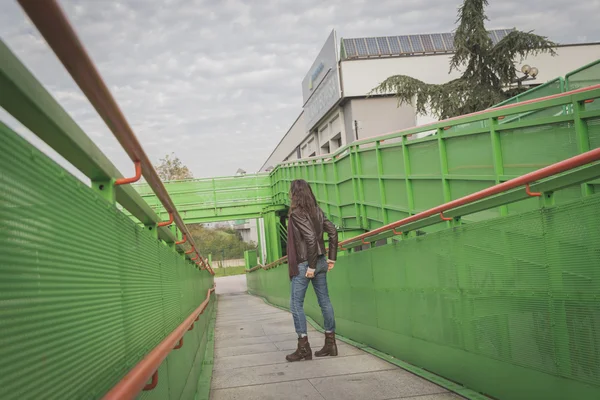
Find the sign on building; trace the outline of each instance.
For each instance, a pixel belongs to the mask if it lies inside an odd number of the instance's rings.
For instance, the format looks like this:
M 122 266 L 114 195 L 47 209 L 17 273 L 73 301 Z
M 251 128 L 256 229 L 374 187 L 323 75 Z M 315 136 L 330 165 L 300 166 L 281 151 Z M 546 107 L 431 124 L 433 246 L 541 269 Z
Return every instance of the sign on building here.
M 338 64 L 339 59 L 336 33 L 333 29 L 321 50 L 302 82 L 302 88 L 306 130 L 310 131 L 317 123 L 331 108 L 335 103 L 341 99 L 341 90 L 339 77 Z

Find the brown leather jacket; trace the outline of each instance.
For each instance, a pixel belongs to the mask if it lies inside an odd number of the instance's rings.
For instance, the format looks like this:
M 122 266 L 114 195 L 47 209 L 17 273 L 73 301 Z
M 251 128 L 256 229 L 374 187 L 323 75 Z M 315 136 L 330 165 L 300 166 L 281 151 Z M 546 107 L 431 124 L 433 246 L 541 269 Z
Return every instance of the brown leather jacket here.
M 328 220 L 321 209 L 317 207 L 317 215 L 311 219 L 307 213 L 299 209 L 295 210 L 291 213 L 289 218 L 293 219 L 294 241 L 298 263 L 309 261 L 309 268 L 316 269 L 317 260 L 319 256 L 325 254 L 325 249 L 323 233 L 327 231 L 329 244 L 328 259 L 335 261 L 337 256 L 338 240 L 338 234 L 335 225 Z

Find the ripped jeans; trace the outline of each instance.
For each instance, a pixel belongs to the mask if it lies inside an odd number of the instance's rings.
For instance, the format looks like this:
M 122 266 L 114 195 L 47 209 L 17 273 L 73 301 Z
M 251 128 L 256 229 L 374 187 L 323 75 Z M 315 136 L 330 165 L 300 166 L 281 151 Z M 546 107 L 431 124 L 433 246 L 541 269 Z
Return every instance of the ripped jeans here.
M 335 326 L 334 311 L 328 294 L 327 279 L 328 266 L 326 257 L 323 255 L 318 258 L 317 265 L 314 278 L 310 279 L 305 276 L 308 268 L 308 262 L 303 262 L 298 265 L 299 275 L 292 277 L 291 286 L 290 310 L 292 314 L 296 332 L 299 337 L 307 334 L 307 325 L 305 313 L 303 308 L 306 291 L 312 279 L 313 286 L 324 320 L 324 329 L 328 332 L 335 332 Z

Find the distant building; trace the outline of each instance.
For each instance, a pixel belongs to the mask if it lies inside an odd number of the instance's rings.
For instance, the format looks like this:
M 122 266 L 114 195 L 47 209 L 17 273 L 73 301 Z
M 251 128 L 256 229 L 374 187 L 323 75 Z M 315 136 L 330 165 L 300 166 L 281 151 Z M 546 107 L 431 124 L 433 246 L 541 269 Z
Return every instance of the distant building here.
M 336 32 L 332 31 L 302 82 L 303 107 L 298 116 L 261 168 L 261 172 L 268 171 L 280 162 L 331 153 L 339 148 L 356 140 L 394 132 L 436 121 L 432 116 L 417 115 L 413 106 L 405 104 L 398 108 L 397 100 L 392 94 L 367 97 L 370 91 L 389 76 L 400 74 L 411 76 L 429 83 L 444 83 L 461 75 L 456 71 L 449 73 L 449 62 L 453 52 L 453 33 L 344 39 L 337 43 Z M 525 63 L 538 68 L 539 73 L 535 79 L 524 82 L 523 86 L 530 88 L 565 74 L 600 58 L 600 42 L 558 46 L 556 58 L 546 54 L 529 57 L 516 66 L 519 70 Z M 489 31 L 494 44 L 508 34 L 511 30 L 501 29 Z
M 234 222 L 232 221 L 226 221 L 224 222 L 217 222 L 203 223 L 202 226 L 206 228 L 212 229 L 221 228 L 233 228 L 234 226 Z
M 257 226 L 255 218 L 250 220 L 236 220 L 233 224 L 233 228 L 237 230 L 240 234 L 244 242 L 248 243 L 253 242 L 257 245 L 258 239 Z

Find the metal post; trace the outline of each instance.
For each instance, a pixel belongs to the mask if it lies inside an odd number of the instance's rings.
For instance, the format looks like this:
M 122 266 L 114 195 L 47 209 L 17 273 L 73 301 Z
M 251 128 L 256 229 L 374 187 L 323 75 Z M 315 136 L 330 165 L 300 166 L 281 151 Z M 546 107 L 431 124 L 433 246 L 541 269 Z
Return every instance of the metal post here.
M 362 225 L 363 229 L 367 230 L 369 229 L 369 225 L 366 211 L 365 198 L 363 180 L 360 176 L 363 173 L 362 168 L 362 164 L 360 152 L 359 153 L 360 147 L 358 144 L 355 148 L 355 155 L 354 160 L 356 164 L 355 170 L 356 172 L 358 192 L 358 198 L 360 205 Z
M 338 211 L 339 222 L 339 226 L 342 227 L 344 226 L 344 222 L 343 220 L 341 204 L 340 187 L 339 177 L 337 163 L 338 161 L 334 159 L 333 164 L 334 181 L 336 194 L 336 199 Z
M 409 212 L 409 216 L 414 215 L 416 212 L 414 202 L 414 198 L 412 181 L 410 177 L 411 175 L 411 169 L 409 152 L 407 147 L 408 143 L 407 144 L 408 140 L 406 136 L 402 136 L 402 147 L 404 163 L 405 177 L 406 190 L 407 194 L 407 199 Z M 415 233 L 414 232 L 410 232 L 409 235 L 414 237 Z
M 173 233 L 175 238 L 178 239 L 178 230 L 176 225 L 171 225 L 168 227 Z M 177 246 L 176 246 L 175 242 L 165 242 L 169 248 L 170 248 L 175 251 Z
M 490 135 L 492 147 L 493 159 L 494 164 L 495 184 L 499 184 L 501 180 L 500 177 L 504 175 L 503 157 L 502 153 L 500 137 L 498 132 L 496 131 L 496 127 L 498 124 L 498 119 L 499 118 L 496 117 L 488 119 L 490 130 Z M 500 207 L 500 215 L 504 216 L 508 215 L 508 207 L 504 205 Z
M 587 122 L 581 118 L 581 112 L 585 110 L 585 103 L 579 101 L 575 101 L 572 106 L 573 106 L 574 121 L 574 125 L 577 137 L 578 150 L 580 154 L 589 151 L 590 149 L 589 135 Z M 582 196 L 588 196 L 593 194 L 593 187 L 587 183 L 581 184 Z
M 383 165 L 380 146 L 381 146 L 380 141 L 376 141 L 376 152 L 377 170 L 379 191 L 383 223 L 385 225 L 389 223 L 388 209 L 386 208 L 387 202 L 384 183 L 383 177 L 384 173 L 383 169 Z M 385 240 L 387 243 L 391 243 L 391 237 Z
M 353 151 L 354 145 L 349 150 L 350 163 L 351 167 L 351 171 L 353 190 L 355 209 L 355 215 L 356 221 L 359 227 L 362 227 L 361 218 L 360 206 L 358 201 L 359 197 L 359 192 L 358 185 L 356 181 L 357 177 L 356 168 L 354 161 L 355 156 Z
M 217 197 L 215 180 L 216 179 L 212 178 L 213 197 L 213 204 L 214 214 L 216 217 L 217 213 Z
M 322 177 L 321 181 L 324 188 L 324 197 L 326 205 L 326 209 L 327 211 L 326 213 L 329 218 L 331 218 L 330 201 L 329 203 L 328 186 L 326 176 L 325 167 L 325 163 L 321 161 L 321 169 Z M 318 182 L 317 185 L 319 184 Z
M 263 254 L 261 242 L 262 231 L 261 226 L 259 219 L 260 218 L 256 218 L 257 232 L 257 249 L 259 256 L 260 264 L 264 266 L 263 255 Z
M 449 174 L 448 165 L 448 159 L 447 154 L 446 143 L 443 137 L 444 128 L 438 128 L 437 131 L 440 162 L 441 178 L 443 193 L 444 202 L 446 203 L 452 200 L 451 195 L 450 186 L 449 182 L 447 178 Z M 460 224 L 460 220 L 455 219 L 447 222 L 447 226 L 452 227 Z

